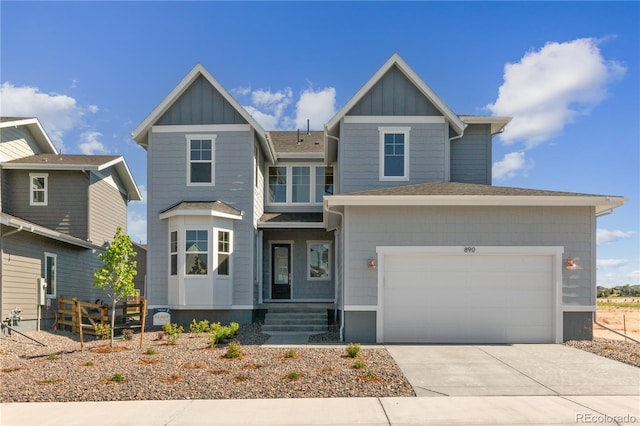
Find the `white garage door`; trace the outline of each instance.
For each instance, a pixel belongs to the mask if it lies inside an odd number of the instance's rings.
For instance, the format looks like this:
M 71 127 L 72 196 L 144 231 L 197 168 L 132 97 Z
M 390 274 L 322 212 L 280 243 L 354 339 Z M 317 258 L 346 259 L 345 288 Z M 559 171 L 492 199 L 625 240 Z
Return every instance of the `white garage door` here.
M 398 254 L 385 254 L 384 262 L 383 338 L 385 342 L 456 343 L 551 343 L 555 341 L 554 320 L 553 255 L 439 255 L 423 253 Z

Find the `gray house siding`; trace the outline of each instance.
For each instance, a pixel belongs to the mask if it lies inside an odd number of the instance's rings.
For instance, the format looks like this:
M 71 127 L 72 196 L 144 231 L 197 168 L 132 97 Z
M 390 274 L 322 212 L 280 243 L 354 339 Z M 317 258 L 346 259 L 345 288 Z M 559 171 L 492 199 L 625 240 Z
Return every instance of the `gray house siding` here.
M 29 170 L 7 170 L 4 176 L 6 180 L 6 185 L 11 188 L 11 196 L 3 205 L 3 211 L 51 229 L 83 239 L 87 239 L 88 235 L 87 211 L 88 205 L 88 193 L 87 188 L 90 181 L 84 173 L 76 171 L 41 171 L 48 174 L 48 206 L 30 206 L 29 202 L 30 192 L 30 183 Z
M 206 124 L 247 124 L 247 122 L 238 112 L 203 76 L 200 76 L 182 95 L 171 107 L 168 111 L 163 114 L 156 123 L 158 125 L 183 125 Z
M 127 205 L 126 196 L 111 184 L 107 182 L 107 178 L 103 178 L 93 173 L 91 175 L 91 184 L 89 187 L 89 240 L 98 245 L 102 245 L 106 242 L 112 240 L 118 226 L 123 227 L 123 232 L 127 233 Z
M 369 116 L 443 116 L 440 112 L 404 75 L 396 66 L 393 66 L 346 115 Z
M 18 330 L 32 330 L 36 329 L 37 307 L 37 298 L 36 279 L 45 276 L 44 265 L 44 252 L 56 254 L 57 284 L 56 296 L 76 297 L 80 300 L 93 302 L 97 299 L 105 299 L 106 294 L 93 286 L 93 270 L 102 266 L 97 254 L 88 249 L 81 248 L 22 231 L 3 238 L 2 299 L 2 311 L 0 315 L 4 320 L 15 307 L 21 307 L 23 320 Z M 43 328 L 48 328 L 52 325 L 57 307 L 57 299 L 51 301 L 51 305 L 42 309 Z M 2 227 L 3 233 L 11 229 Z
M 313 230 L 303 229 L 299 230 L 276 229 L 272 230 L 264 230 L 263 263 L 262 267 L 263 275 L 263 299 L 268 300 L 271 294 L 271 259 L 270 242 L 291 241 L 293 245 L 292 250 L 292 300 L 305 300 L 305 301 L 334 299 L 335 293 L 335 271 L 334 256 L 335 246 L 333 233 L 322 230 Z M 331 242 L 331 279 L 325 281 L 311 280 L 307 279 L 307 245 L 308 241 L 326 241 Z
M 459 139 L 451 141 L 450 154 L 451 164 L 450 181 L 455 182 L 481 184 L 491 184 L 492 179 L 491 175 L 492 157 L 492 137 L 490 133 L 490 125 L 470 125 L 465 129 L 464 136 Z
M 166 305 L 168 301 L 167 287 L 168 283 L 167 261 L 168 255 L 168 226 L 167 221 L 159 219 L 159 213 L 182 201 L 222 201 L 243 212 L 243 220 L 234 221 L 234 237 L 233 272 L 234 282 L 233 305 L 253 305 L 253 275 L 252 256 L 255 234 L 253 222 L 253 206 L 254 181 L 253 160 L 254 138 L 252 130 L 245 132 L 218 132 L 215 144 L 215 186 L 187 186 L 187 149 L 185 133 L 150 133 L 148 152 L 148 186 L 149 198 L 147 206 L 148 236 L 148 297 L 150 305 Z
M 446 145 L 448 141 L 445 135 L 446 131 L 445 124 L 399 124 L 381 122 L 375 124 L 341 123 L 341 138 L 339 146 L 340 165 L 338 169 L 341 192 L 346 193 L 383 188 L 393 186 L 414 184 L 446 180 Z M 380 136 L 379 127 L 399 127 L 411 127 L 409 138 L 409 180 L 397 181 L 380 181 Z
M 596 233 L 593 207 L 348 207 L 346 228 L 348 244 L 345 271 L 346 292 L 345 305 L 377 305 L 377 271 L 366 268 L 366 260 L 376 253 L 377 246 L 534 246 L 564 246 L 564 251 L 584 265 L 582 269 L 568 271 L 563 268 L 562 285 L 562 297 L 564 306 L 594 306 L 596 302 L 593 287 L 595 276 L 595 242 L 592 236 Z M 573 316 L 565 314 L 565 318 L 579 324 L 588 313 L 577 313 Z M 573 335 L 573 327 L 565 325 L 565 339 Z M 376 328 L 374 322 L 366 328 Z M 359 330 L 363 324 L 354 325 Z

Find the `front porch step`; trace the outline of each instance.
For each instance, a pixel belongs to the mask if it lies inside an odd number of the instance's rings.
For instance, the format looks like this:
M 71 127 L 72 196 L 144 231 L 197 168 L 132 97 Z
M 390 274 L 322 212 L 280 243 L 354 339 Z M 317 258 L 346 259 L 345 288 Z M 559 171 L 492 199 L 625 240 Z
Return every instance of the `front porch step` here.
M 276 308 L 269 309 L 265 316 L 265 320 L 262 329 L 264 333 L 275 332 L 308 333 L 320 333 L 328 331 L 328 314 L 326 310 L 311 309 L 305 310 L 298 308 Z

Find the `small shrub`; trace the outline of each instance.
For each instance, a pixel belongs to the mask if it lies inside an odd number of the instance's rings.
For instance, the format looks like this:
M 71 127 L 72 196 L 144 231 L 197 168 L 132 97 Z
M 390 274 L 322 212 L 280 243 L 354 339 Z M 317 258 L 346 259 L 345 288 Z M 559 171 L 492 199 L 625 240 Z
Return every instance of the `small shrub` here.
M 5 350 L 4 349 L 0 347 L 0 355 L 2 355 L 6 354 Z
M 145 351 L 145 354 L 148 355 L 152 355 L 156 354 L 156 352 L 154 348 L 152 347 L 147 347 Z
M 223 326 L 218 323 L 211 323 L 209 330 L 209 347 L 215 347 L 216 344 L 228 339 L 229 339 L 238 333 L 239 329 L 239 324 L 233 322 L 228 326 Z
M 88 367 L 93 366 L 94 366 L 94 363 L 90 361 L 88 361 L 83 364 L 83 365 Z
M 297 380 L 302 376 L 301 373 L 294 371 L 292 371 L 285 376 L 285 379 L 292 381 Z
M 376 378 L 376 374 L 373 371 L 369 370 L 366 374 L 366 378 L 371 379 L 372 379 Z
M 54 377 L 50 377 L 40 383 L 47 384 L 53 384 L 59 381 L 60 380 Z
M 354 364 L 354 368 L 356 369 L 360 369 L 364 368 L 365 365 L 364 364 L 361 360 L 356 360 Z
M 163 326 L 164 333 L 167 337 L 167 344 L 171 345 L 175 345 L 180 336 L 184 330 L 182 326 L 174 323 L 164 323 Z
M 360 344 L 358 343 L 349 343 L 346 348 L 347 355 L 352 358 L 356 358 L 359 355 L 360 351 Z
M 132 340 L 133 336 L 134 333 L 132 329 L 124 329 L 122 332 L 122 334 L 125 340 Z
M 59 357 L 55 354 L 50 354 L 47 358 L 48 360 L 53 361 L 57 360 L 58 358 Z
M 111 381 L 119 383 L 119 382 L 123 382 L 125 379 L 123 375 L 119 373 L 115 373 L 111 378 Z
M 224 356 L 225 358 L 232 359 L 238 358 L 242 357 L 243 354 L 242 349 L 240 343 L 239 343 L 235 341 L 228 344 L 227 350 Z
M 103 340 L 110 339 L 111 335 L 111 328 L 109 324 L 96 324 L 95 327 L 95 332 L 96 336 Z
M 207 320 L 202 320 L 198 322 L 194 319 L 193 319 L 189 327 L 190 327 L 190 331 L 198 337 L 201 333 L 208 332 L 210 328 L 209 321 Z
M 229 327 L 231 335 L 234 336 L 239 332 L 240 326 L 239 324 L 235 322 L 231 322 L 228 327 Z
M 286 359 L 293 359 L 298 358 L 298 353 L 297 355 L 296 351 L 291 349 L 285 352 L 284 357 Z

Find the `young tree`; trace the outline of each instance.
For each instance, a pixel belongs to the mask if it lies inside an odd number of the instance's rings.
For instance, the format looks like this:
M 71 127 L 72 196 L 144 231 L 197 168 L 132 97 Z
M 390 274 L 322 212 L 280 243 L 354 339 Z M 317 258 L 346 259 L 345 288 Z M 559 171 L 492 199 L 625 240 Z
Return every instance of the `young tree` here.
M 105 291 L 113 304 L 111 320 L 111 347 L 114 342 L 115 310 L 116 304 L 122 299 L 135 294 L 135 289 L 133 279 L 137 272 L 136 270 L 137 264 L 134 258 L 137 254 L 134 250 L 129 236 L 122 233 L 122 228 L 118 227 L 112 243 L 107 247 L 106 252 L 98 255 L 98 257 L 103 263 L 102 269 L 94 269 L 94 286 Z

